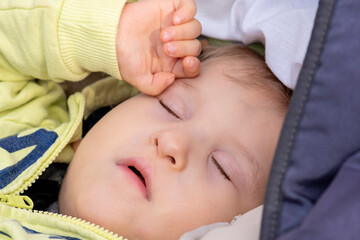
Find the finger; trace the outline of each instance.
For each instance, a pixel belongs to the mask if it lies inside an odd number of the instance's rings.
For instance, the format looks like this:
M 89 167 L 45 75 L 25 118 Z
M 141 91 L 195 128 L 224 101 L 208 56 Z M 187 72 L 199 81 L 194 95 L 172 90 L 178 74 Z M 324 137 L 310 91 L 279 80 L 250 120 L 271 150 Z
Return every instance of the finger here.
M 187 57 L 183 59 L 182 64 L 184 70 L 185 76 L 186 77 L 194 77 L 198 75 L 199 75 L 201 68 L 200 60 L 196 57 Z
M 201 66 L 199 59 L 195 57 L 186 57 L 186 58 L 178 60 L 175 65 L 172 72 L 175 74 L 176 78 L 182 78 L 195 77 L 200 74 Z
M 143 84 L 137 84 L 137 88 L 142 92 L 146 94 L 154 96 L 159 94 L 163 91 L 174 82 L 175 78 L 175 74 L 166 72 L 159 72 L 152 75 L 148 77 L 151 79 L 144 79 L 142 83 Z
M 194 39 L 200 35 L 202 30 L 202 29 L 201 25 L 199 21 L 195 19 L 192 19 L 192 20 L 183 24 L 169 27 L 161 31 L 160 35 L 161 41 L 165 43 L 166 42 L 178 40 L 189 40 Z
M 194 18 L 195 15 L 197 10 L 195 2 L 195 0 L 180 0 L 180 2 L 177 8 L 175 9 L 177 9 L 174 14 L 173 19 L 173 23 L 174 25 L 178 25 L 189 21 Z
M 177 41 L 173 41 L 166 43 L 163 45 L 163 49 L 166 55 L 170 57 L 181 58 L 183 58 L 187 56 L 197 56 L 200 54 L 201 50 L 201 46 L 200 41 L 199 41 L 195 39 L 193 40 Z

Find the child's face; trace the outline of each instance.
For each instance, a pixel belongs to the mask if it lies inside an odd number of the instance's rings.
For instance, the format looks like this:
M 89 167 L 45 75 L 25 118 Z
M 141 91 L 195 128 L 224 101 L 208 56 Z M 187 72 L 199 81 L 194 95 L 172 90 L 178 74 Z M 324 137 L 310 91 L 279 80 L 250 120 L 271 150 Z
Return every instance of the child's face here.
M 67 173 L 60 196 L 60 209 L 62 213 L 82 218 L 98 224 L 131 239 L 178 239 L 181 234 L 205 224 L 222 221 L 230 221 L 235 216 L 262 204 L 269 170 L 283 119 L 283 114 L 279 114 L 267 98 L 259 91 L 228 80 L 221 71 L 222 65 L 204 62 L 199 78 L 179 80 L 158 97 L 139 95 L 119 105 L 103 118 L 85 137 L 78 148 Z M 145 179 L 145 185 L 142 180 L 129 166 L 135 167 Z

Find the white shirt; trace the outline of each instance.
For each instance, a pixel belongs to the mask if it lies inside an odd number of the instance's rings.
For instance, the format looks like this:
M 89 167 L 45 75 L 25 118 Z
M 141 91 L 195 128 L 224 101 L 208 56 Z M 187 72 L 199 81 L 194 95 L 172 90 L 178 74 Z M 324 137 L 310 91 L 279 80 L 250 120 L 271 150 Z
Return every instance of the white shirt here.
M 196 17 L 201 23 L 203 28 L 203 35 L 221 39 L 241 41 L 246 44 L 254 42 L 262 42 L 265 46 L 265 60 L 269 67 L 278 78 L 287 86 L 294 89 L 306 53 L 312 30 L 319 0 L 196 0 L 198 10 Z
M 221 222 L 209 225 L 206 225 L 184 234 L 179 240 L 223 240 L 221 239 L 230 240 L 258 240 L 260 236 L 260 232 L 261 224 L 262 217 L 263 205 L 249 211 L 243 215 L 236 216 L 231 223 Z

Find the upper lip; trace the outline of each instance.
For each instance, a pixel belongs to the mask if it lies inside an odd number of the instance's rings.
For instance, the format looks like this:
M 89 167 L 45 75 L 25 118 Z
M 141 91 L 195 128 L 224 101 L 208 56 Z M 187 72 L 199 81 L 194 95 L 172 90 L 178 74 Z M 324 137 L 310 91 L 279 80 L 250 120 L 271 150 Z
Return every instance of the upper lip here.
M 141 179 L 140 175 L 139 177 L 143 182 L 145 186 L 148 200 L 151 198 L 151 167 L 143 157 L 127 157 L 129 158 L 124 158 L 120 160 L 122 161 L 117 162 L 117 165 L 120 165 L 129 167 L 132 171 L 140 173 L 143 179 Z

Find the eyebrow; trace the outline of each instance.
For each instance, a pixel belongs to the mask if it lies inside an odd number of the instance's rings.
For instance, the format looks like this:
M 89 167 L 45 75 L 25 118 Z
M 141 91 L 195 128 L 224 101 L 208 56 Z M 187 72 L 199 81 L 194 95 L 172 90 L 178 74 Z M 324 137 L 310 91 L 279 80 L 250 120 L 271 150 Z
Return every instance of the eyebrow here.
M 196 87 L 193 85 L 185 81 L 177 80 L 179 81 L 175 81 L 174 84 L 174 85 L 178 86 L 177 85 L 184 89 L 186 91 L 192 93 L 190 94 L 195 94 L 196 92 Z

